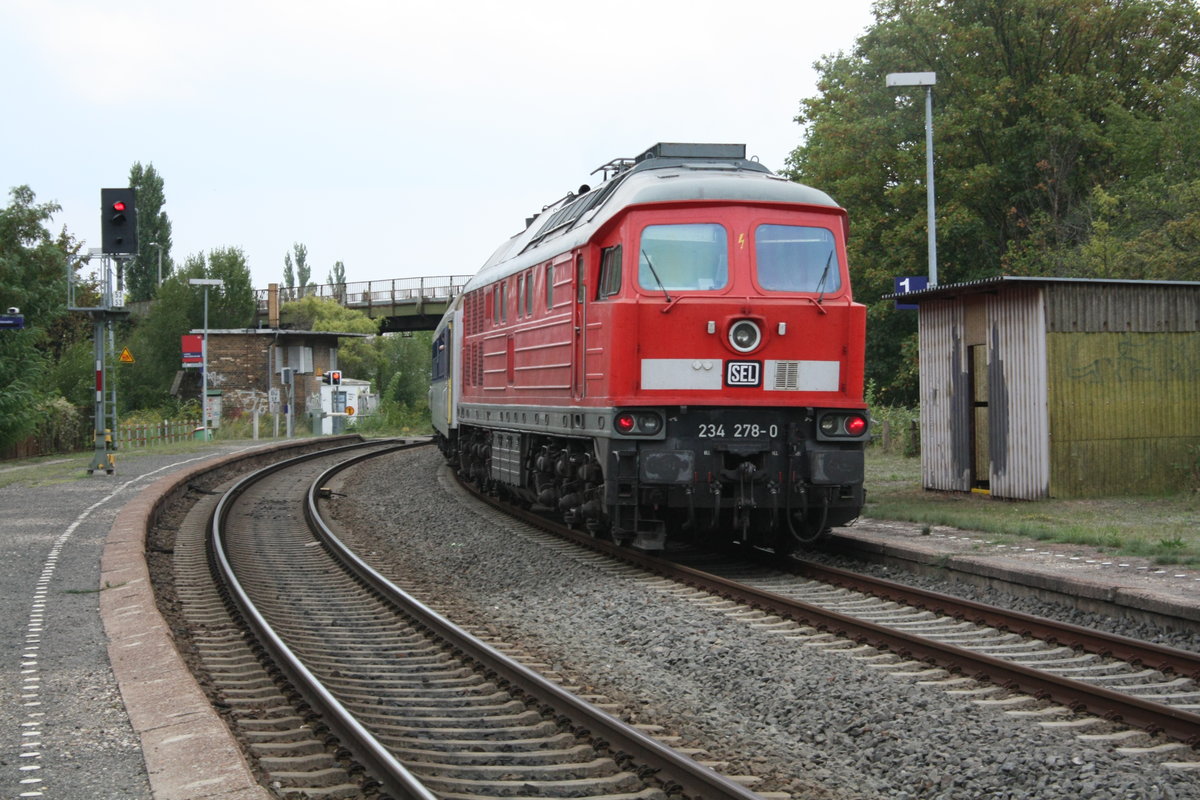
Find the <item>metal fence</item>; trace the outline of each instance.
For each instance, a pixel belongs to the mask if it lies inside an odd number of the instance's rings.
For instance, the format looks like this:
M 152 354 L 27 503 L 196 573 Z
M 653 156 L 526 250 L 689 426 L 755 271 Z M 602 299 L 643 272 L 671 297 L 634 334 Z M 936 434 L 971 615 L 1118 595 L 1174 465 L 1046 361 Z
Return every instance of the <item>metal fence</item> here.
M 166 420 L 156 423 L 119 423 L 115 438 L 118 449 L 131 448 L 140 448 L 149 446 L 191 440 L 195 431 L 200 425 L 200 419 L 193 420 Z
M 373 307 L 416 302 L 422 300 L 447 300 L 456 296 L 472 276 L 439 276 L 434 277 L 407 278 L 314 285 L 306 287 L 279 287 L 279 298 L 281 303 L 295 301 L 309 296 L 334 300 L 343 306 L 367 310 Z M 268 289 L 255 290 L 259 313 L 267 313 Z

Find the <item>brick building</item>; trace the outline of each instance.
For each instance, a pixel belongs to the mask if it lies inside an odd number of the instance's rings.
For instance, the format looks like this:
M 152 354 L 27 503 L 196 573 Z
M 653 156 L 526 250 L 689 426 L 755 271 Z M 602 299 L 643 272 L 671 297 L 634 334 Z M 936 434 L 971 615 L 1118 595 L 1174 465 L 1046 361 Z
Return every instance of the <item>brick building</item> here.
M 338 369 L 338 345 L 342 338 L 364 338 L 366 334 L 287 330 L 278 328 L 220 329 L 208 331 L 208 389 L 221 391 L 222 417 L 236 417 L 256 409 L 265 414 L 269 411 L 269 390 L 278 388 L 282 404 L 287 402 L 287 392 L 280 380 L 284 367 L 294 370 L 294 417 L 301 420 L 308 412 L 311 397 L 319 397 L 321 378 L 327 370 Z M 191 379 L 198 394 L 199 390 L 199 374 Z M 202 334 L 203 330 L 193 330 L 192 334 Z

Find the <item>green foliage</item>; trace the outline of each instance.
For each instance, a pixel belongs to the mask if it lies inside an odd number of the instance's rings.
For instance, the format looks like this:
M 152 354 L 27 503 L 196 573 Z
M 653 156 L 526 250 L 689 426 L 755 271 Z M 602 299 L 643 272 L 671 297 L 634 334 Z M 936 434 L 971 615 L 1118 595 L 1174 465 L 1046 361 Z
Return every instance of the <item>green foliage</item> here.
M 378 333 L 379 323 L 361 311 L 344 307 L 334 300 L 308 295 L 296 301 L 283 304 L 280 313 L 282 322 L 298 330 L 369 334 L 371 338 L 349 338 L 341 340 L 338 351 L 338 366 L 347 377 L 365 380 L 376 380 L 379 367 L 379 347 L 374 337 Z
M 896 344 L 915 350 L 915 319 L 886 308 L 894 276 L 927 274 L 923 89 L 888 89 L 883 78 L 889 72 L 936 71 L 934 98 L 939 283 L 947 284 L 1007 273 L 1013 274 L 1196 279 L 1200 220 L 1195 153 L 1200 151 L 1200 9 L 1187 0 L 1017 0 L 1002 4 L 992 0 L 881 0 L 874 8 L 876 20 L 851 53 L 827 57 L 818 63 L 820 96 L 803 100 L 797 121 L 806 127 L 806 141 L 789 156 L 787 175 L 828 192 L 851 213 L 850 264 L 857 298 L 869 304 L 868 374 L 892 403 L 915 404 L 914 362 Z
M 64 231 L 53 237 L 47 227 L 59 207 L 54 203 L 37 204 L 33 191 L 25 185 L 10 190 L 10 205 L 0 210 L 0 308 L 19 307 L 26 320 L 26 329 L 0 331 L 0 449 L 19 442 L 35 431 L 39 422 L 38 407 L 51 400 L 46 389 L 45 377 L 63 349 L 73 343 L 81 329 L 68 315 L 66 309 L 68 261 L 78 252 L 78 244 Z
M 283 276 L 285 287 L 292 291 L 288 293 L 292 298 L 304 297 L 306 288 L 313 285 L 310 280 L 311 268 L 307 259 L 307 246 L 296 241 L 293 245 L 293 251 L 285 254 L 285 266 Z
M 917 408 L 889 405 L 880 396 L 877 385 L 872 381 L 868 381 L 865 393 L 870 415 L 872 440 L 870 450 L 890 454 L 899 454 L 913 459 L 920 455 L 920 416 Z
M 377 385 L 383 387 L 381 399 L 411 407 L 423 406 L 428 417 L 428 399 L 433 333 L 425 331 L 409 335 L 391 334 L 381 337 L 382 367 Z
M 360 310 L 347 308 L 331 299 L 312 296 L 307 296 L 295 301 L 282 304 L 280 312 L 282 322 L 299 330 L 326 331 L 371 334 L 378 334 L 379 322 L 372 319 Z
M 127 267 L 125 275 L 127 293 L 131 301 L 148 300 L 157 294 L 160 258 L 164 280 L 175 269 L 170 255 L 171 245 L 171 222 L 162 208 L 165 203 L 164 182 L 151 163 L 144 168 L 140 162 L 135 162 L 130 171 L 129 186 L 135 190 L 138 225 L 138 255 Z
M 80 410 L 66 399 L 61 397 L 48 397 L 43 399 L 36 409 L 34 430 L 33 434 L 40 442 L 39 450 L 43 453 L 66 452 L 74 450 L 91 439 L 89 435 L 95 430 L 90 419 L 83 415 Z
M 358 420 L 353 430 L 366 436 L 389 436 L 414 434 L 419 435 L 433 433 L 427 402 L 410 405 L 384 399 L 376 413 Z
M 127 333 L 124 343 L 135 356 L 135 363 L 118 366 L 119 396 L 124 408 L 146 408 L 162 406 L 171 402 L 170 391 L 177 371 L 181 369 L 181 336 L 192 330 L 201 330 L 204 325 L 204 287 L 189 285 L 191 278 L 216 278 L 224 281 L 224 287 L 208 287 L 208 328 L 213 329 L 236 329 L 251 326 L 256 312 L 256 302 L 245 257 L 239 248 L 216 248 L 206 256 L 202 253 L 190 256 L 179 270 L 164 280 L 155 303 L 146 317 Z
M 327 278 L 327 283 L 334 285 L 343 285 L 346 281 L 346 276 L 344 263 L 340 260 L 335 262 Z

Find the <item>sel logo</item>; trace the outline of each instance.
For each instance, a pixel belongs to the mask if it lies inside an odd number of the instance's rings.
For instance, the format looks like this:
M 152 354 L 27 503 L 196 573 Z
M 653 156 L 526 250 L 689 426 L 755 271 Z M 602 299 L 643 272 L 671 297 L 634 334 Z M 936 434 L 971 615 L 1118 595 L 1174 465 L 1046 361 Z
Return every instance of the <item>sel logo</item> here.
M 761 362 L 755 361 L 728 361 L 726 368 L 726 385 L 731 386 L 745 386 L 756 387 L 761 384 Z

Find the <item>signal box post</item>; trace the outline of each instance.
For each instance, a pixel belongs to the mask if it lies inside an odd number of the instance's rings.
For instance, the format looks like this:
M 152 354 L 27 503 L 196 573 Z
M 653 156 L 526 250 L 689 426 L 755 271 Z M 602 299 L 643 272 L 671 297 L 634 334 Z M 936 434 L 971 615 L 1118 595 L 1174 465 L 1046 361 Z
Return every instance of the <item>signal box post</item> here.
M 114 347 L 109 346 L 114 321 L 128 317 L 129 313 L 124 307 L 123 266 L 137 253 L 137 223 L 134 190 L 130 188 L 101 190 L 101 215 L 102 247 L 90 249 L 88 259 L 99 256 L 101 260 L 97 276 L 98 298 L 93 306 L 79 306 L 76 300 L 75 270 L 67 266 L 68 290 L 68 310 L 88 313 L 93 319 L 95 379 L 94 452 L 88 471 L 89 475 L 101 470 L 110 475 L 115 474 L 115 455 L 117 444 L 114 438 L 118 426 L 116 381 L 111 379 L 109 369 Z

